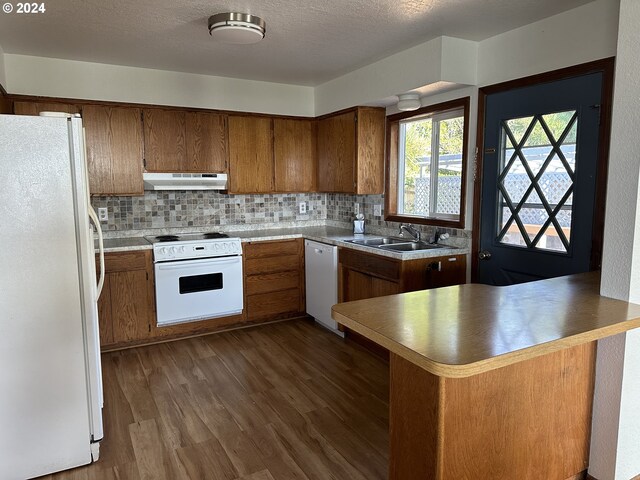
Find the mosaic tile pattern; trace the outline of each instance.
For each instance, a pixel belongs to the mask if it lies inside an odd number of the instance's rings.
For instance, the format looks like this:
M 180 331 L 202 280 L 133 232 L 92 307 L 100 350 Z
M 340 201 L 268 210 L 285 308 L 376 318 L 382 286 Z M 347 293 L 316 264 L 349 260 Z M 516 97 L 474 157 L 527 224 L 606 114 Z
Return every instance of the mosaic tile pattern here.
M 400 223 L 384 221 L 384 195 L 361 195 L 316 193 L 302 194 L 230 195 L 216 192 L 198 191 L 147 191 L 143 197 L 92 197 L 92 204 L 95 209 L 106 206 L 110 218 L 102 230 L 109 232 L 122 232 L 155 229 L 182 229 L 195 232 L 201 227 L 257 225 L 272 228 L 280 224 L 304 226 L 306 222 L 316 224 L 323 221 L 351 224 L 354 219 L 354 203 L 358 202 L 365 217 L 366 233 L 397 235 Z M 462 240 L 470 237 L 470 231 L 438 227 L 438 229 Z M 418 227 L 425 238 L 433 237 L 436 227 L 425 225 Z M 306 214 L 298 214 L 300 202 L 306 202 L 308 210 Z M 382 216 L 374 216 L 374 205 L 382 205 Z
M 354 202 L 360 204 L 360 212 L 364 214 L 365 218 L 366 232 L 370 233 L 390 235 L 397 235 L 399 231 L 400 223 L 395 222 L 384 221 L 384 195 L 359 195 L 337 194 L 329 194 L 327 197 L 327 219 L 342 222 L 351 222 L 355 219 L 354 210 Z M 440 233 L 448 233 L 451 237 L 470 238 L 471 232 L 466 230 L 431 226 L 427 225 L 415 225 L 421 232 L 424 238 L 429 238 L 433 237 L 437 228 Z M 381 205 L 382 216 L 374 216 L 374 205 Z
M 171 228 L 204 227 L 225 225 L 266 224 L 295 221 L 299 222 L 327 219 L 326 194 L 278 194 L 256 195 L 231 195 L 205 191 L 148 191 L 141 197 L 92 197 L 92 204 L 95 209 L 103 207 L 108 208 L 109 220 L 103 226 L 103 230 L 114 231 Z M 299 214 L 299 205 L 302 201 L 307 203 L 307 213 Z

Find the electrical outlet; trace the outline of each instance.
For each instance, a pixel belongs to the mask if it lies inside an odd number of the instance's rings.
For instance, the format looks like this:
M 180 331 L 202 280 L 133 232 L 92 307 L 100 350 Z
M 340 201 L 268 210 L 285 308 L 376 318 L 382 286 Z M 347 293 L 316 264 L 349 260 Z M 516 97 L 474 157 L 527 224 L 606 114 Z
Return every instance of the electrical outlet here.
M 98 208 L 98 217 L 101 222 L 107 222 L 108 220 L 108 209 L 104 207 L 100 208 Z
M 299 213 L 301 214 L 305 214 L 307 210 L 306 206 L 306 202 L 300 202 L 299 205 Z
M 378 216 L 378 217 L 382 216 L 382 212 L 381 205 L 374 205 L 374 216 Z
M 357 215 L 360 213 L 360 207 L 359 203 L 355 202 L 354 203 L 354 214 Z

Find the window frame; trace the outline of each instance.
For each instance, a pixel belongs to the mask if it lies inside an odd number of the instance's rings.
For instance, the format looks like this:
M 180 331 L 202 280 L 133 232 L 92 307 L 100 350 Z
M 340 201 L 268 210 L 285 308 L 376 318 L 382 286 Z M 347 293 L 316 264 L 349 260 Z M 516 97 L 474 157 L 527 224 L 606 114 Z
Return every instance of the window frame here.
M 387 117 L 386 171 L 385 220 L 391 221 L 438 226 L 463 229 L 465 224 L 469 133 L 470 129 L 469 120 L 470 96 L 427 106 L 414 111 L 395 114 Z M 436 117 L 441 115 L 445 117 L 447 113 L 462 109 L 464 118 L 461 175 L 460 213 L 457 219 L 448 218 L 444 215 L 438 216 L 426 216 L 410 215 L 398 213 L 399 169 L 400 122 L 406 122 L 407 120 Z

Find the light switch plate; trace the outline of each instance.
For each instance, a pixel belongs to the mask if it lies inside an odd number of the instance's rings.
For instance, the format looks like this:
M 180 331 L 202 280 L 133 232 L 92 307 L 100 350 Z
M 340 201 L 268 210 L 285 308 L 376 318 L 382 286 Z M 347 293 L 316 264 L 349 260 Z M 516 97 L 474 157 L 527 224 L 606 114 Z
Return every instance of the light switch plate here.
M 378 216 L 378 217 L 382 215 L 381 205 L 374 205 L 374 216 Z
M 354 203 L 354 214 L 357 215 L 360 213 L 360 207 L 359 203 L 355 202 Z
M 307 210 L 306 207 L 306 202 L 300 202 L 299 205 L 299 213 L 301 214 L 305 214 Z

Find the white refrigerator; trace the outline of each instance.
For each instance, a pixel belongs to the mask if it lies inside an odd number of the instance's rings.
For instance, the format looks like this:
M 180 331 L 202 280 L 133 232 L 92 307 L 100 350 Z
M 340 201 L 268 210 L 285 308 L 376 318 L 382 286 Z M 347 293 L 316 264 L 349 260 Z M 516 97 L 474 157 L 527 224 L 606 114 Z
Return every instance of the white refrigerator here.
M 89 203 L 83 128 L 81 118 L 0 115 L 0 477 L 4 480 L 30 478 L 90 463 L 99 457 L 99 441 L 103 438 L 102 409 L 103 404 L 97 302 L 102 282 L 97 286 L 93 237 L 89 215 L 99 229 L 99 223 Z

